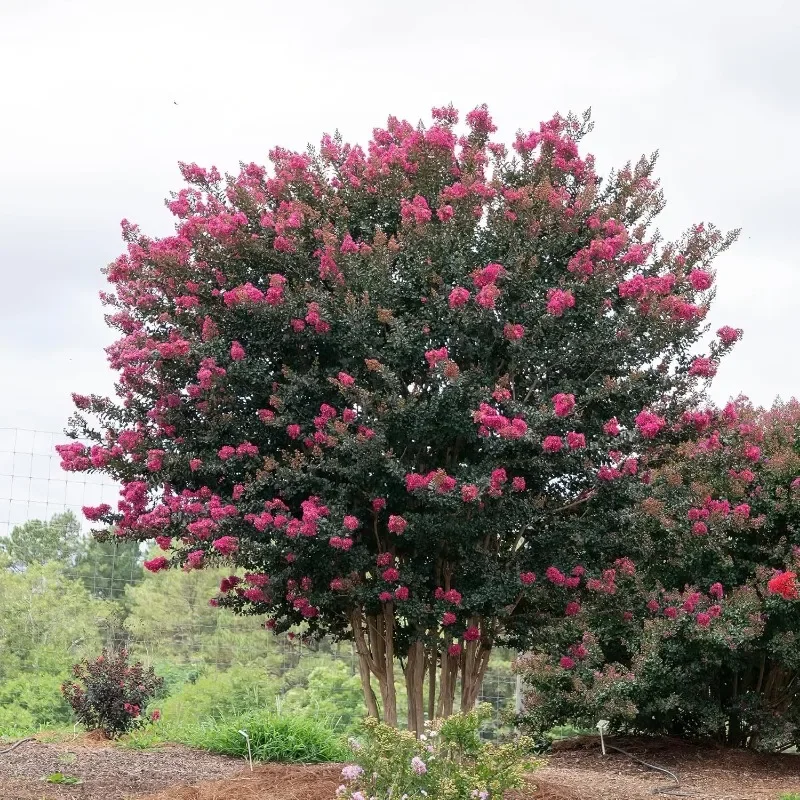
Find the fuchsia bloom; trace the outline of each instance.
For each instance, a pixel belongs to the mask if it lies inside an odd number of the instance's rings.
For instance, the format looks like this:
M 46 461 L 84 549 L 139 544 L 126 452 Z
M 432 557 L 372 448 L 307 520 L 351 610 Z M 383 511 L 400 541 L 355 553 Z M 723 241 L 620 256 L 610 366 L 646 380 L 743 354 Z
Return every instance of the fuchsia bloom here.
M 390 515 L 387 527 L 390 532 L 399 535 L 403 533 L 407 526 L 407 521 L 402 516 Z
M 546 578 L 552 583 L 556 585 L 564 585 L 566 581 L 566 577 L 559 569 L 554 566 L 549 566 L 546 571 Z
M 448 204 L 446 204 L 437 209 L 437 218 L 442 222 L 446 222 L 452 218 L 454 214 L 454 210 L 452 206 Z
M 547 295 L 548 300 L 546 309 L 548 314 L 555 317 L 561 317 L 567 309 L 575 307 L 575 300 L 573 295 L 570 291 L 566 291 L 559 289 L 549 289 Z
M 143 563 L 143 565 L 148 571 L 157 572 L 169 568 L 169 562 L 167 558 L 163 556 L 159 556 Z
M 420 195 L 416 195 L 410 202 L 406 198 L 401 199 L 401 217 L 406 222 L 412 222 L 419 225 L 431 221 L 432 213 L 425 198 Z
M 239 545 L 238 538 L 231 536 L 224 536 L 217 539 L 212 542 L 212 547 L 223 555 L 230 555 L 238 549 Z
M 694 269 L 689 274 L 689 281 L 694 289 L 700 291 L 708 289 L 712 285 L 713 277 L 710 273 L 700 269 Z
M 443 347 L 435 350 L 430 350 L 425 353 L 425 357 L 428 363 L 430 369 L 434 369 L 439 362 L 447 360 L 449 356 L 447 347 Z
M 111 507 L 107 504 L 103 503 L 95 507 L 83 506 L 82 511 L 87 520 L 92 521 L 97 521 L 111 510 Z
M 555 453 L 560 452 L 563 446 L 563 441 L 560 436 L 549 435 L 543 440 L 542 445 L 544 452 L 549 453 Z
M 237 361 L 242 361 L 245 357 L 245 351 L 242 345 L 238 341 L 234 341 L 231 346 L 230 351 L 230 355 L 232 360 Z
M 571 413 L 575 406 L 575 397 L 571 394 L 557 393 L 552 399 L 555 414 L 559 417 L 566 417 Z
M 501 293 L 497 286 L 491 283 L 481 287 L 474 301 L 483 308 L 488 309 L 494 309 L 496 306 L 496 302 Z
M 473 502 L 478 498 L 479 490 L 477 486 L 473 484 L 464 484 L 461 489 L 461 495 L 463 502 L 469 503 Z
M 477 641 L 481 636 L 479 628 L 472 626 L 466 629 L 461 637 L 466 641 Z
M 450 603 L 454 605 L 459 605 L 462 600 L 462 594 L 455 589 L 451 589 L 443 593 L 443 599 Z
M 716 373 L 717 369 L 716 365 L 711 359 L 703 357 L 698 357 L 693 360 L 688 371 L 690 376 L 709 377 L 713 377 Z
M 723 343 L 723 344 L 728 345 L 732 344 L 738 340 L 741 335 L 740 331 L 729 326 L 724 326 L 717 330 L 717 335 Z
M 536 581 L 536 577 L 535 573 L 531 572 L 525 572 L 520 574 L 520 580 L 523 584 L 527 586 L 532 585 Z
M 584 448 L 586 444 L 585 434 L 572 431 L 567 433 L 566 437 L 569 448 L 573 450 Z
M 457 286 L 451 292 L 449 296 L 449 305 L 451 309 L 459 308 L 467 304 L 471 296 L 469 291 L 463 287 Z
M 524 326 L 520 324 L 516 324 L 506 323 L 504 327 L 504 336 L 507 340 L 512 341 L 519 340 L 524 336 L 525 330 Z
M 635 420 L 637 427 L 644 438 L 649 439 L 655 438 L 666 425 L 666 420 L 647 410 L 643 410 L 637 416 Z

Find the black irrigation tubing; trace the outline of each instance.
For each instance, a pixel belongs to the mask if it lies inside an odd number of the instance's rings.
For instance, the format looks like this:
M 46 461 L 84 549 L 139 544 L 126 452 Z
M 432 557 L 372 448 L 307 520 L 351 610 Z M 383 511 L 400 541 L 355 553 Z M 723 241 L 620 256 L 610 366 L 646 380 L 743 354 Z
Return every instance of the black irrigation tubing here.
M 675 785 L 670 785 L 662 787 L 654 787 L 651 794 L 667 794 L 675 796 L 694 796 L 697 792 L 682 790 L 679 778 L 676 774 L 663 767 L 658 766 L 644 761 L 631 753 L 612 745 L 606 745 L 606 748 L 614 750 L 651 769 L 661 772 L 673 779 Z
M 29 737 L 20 740 L 11 746 L 7 748 L 0 751 L 0 756 L 11 752 L 23 744 L 27 742 L 34 741 L 34 737 Z

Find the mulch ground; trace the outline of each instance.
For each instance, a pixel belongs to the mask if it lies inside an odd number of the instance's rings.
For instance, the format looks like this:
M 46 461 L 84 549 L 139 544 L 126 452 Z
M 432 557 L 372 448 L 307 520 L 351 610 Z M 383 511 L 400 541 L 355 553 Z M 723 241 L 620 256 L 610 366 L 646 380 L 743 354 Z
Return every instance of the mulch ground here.
M 172 786 L 217 779 L 241 772 L 242 761 L 208 754 L 179 746 L 170 746 L 148 751 L 124 749 L 90 736 L 83 736 L 63 743 L 27 742 L 10 752 L 0 755 L 0 799 L 5 800 L 130 800 Z M 57 772 L 83 780 L 79 785 L 53 784 L 46 782 L 45 777 Z
M 331 800 L 340 781 L 339 765 L 301 766 L 272 764 L 257 766 L 252 772 L 240 761 L 173 746 L 147 751 L 127 750 L 86 737 L 63 743 L 27 742 L 10 753 L 0 754 L 0 799 L 5 800 Z M 612 740 L 608 741 L 646 762 L 666 769 L 678 776 L 678 785 L 667 775 L 645 767 L 628 756 L 611 750 L 604 758 L 596 741 L 578 741 L 548 756 L 545 766 L 533 775 L 536 787 L 515 794 L 513 800 L 652 800 L 659 797 L 685 797 L 700 800 L 777 800 L 782 793 L 800 792 L 800 755 L 764 755 L 697 746 L 674 740 Z M 83 779 L 80 785 L 55 785 L 44 782 L 45 776 L 57 772 Z

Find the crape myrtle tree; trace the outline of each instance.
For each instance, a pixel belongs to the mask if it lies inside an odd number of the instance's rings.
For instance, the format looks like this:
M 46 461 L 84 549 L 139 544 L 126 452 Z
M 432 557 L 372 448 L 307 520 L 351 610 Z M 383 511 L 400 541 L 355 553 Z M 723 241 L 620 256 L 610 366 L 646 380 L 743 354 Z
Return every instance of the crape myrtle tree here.
M 628 532 L 614 534 L 631 559 L 617 563 L 612 588 L 599 573 L 573 589 L 562 585 L 543 603 L 536 648 L 518 661 L 517 667 L 529 682 L 524 711 L 529 724 L 539 730 L 566 719 L 591 726 L 604 717 L 618 730 L 713 738 L 728 745 L 777 750 L 800 743 L 800 446 L 800 403 L 790 400 L 764 412 L 742 398 L 723 407 L 691 410 L 674 426 L 672 446 L 649 448 L 651 483 L 641 491 Z
M 326 134 L 318 150 L 270 152 L 271 169 L 247 163 L 235 177 L 187 164 L 180 166 L 188 185 L 167 203 L 178 219 L 175 235 L 153 240 L 123 221 L 127 252 L 107 268 L 109 323 L 121 333 L 107 354 L 119 376 L 116 400 L 79 396 L 71 434 L 84 440 L 59 447 L 65 469 L 102 471 L 123 483 L 118 507 L 86 508 L 87 517 L 114 526 L 121 538 L 155 539 L 166 552 L 145 565 L 152 570 L 231 562 L 239 570 L 222 583 L 214 602 L 238 612 L 264 615 L 277 633 L 302 624 L 307 636 L 354 640 L 368 713 L 396 725 L 395 670 L 404 671 L 411 729 L 420 730 L 424 714 L 450 715 L 459 683 L 461 709 L 473 708 L 493 646 L 526 647 L 537 602 L 536 574 L 569 557 L 603 561 L 620 555 L 605 534 L 625 522 L 628 485 L 638 482 L 636 454 L 692 401 L 739 332 L 724 333 L 701 358 L 692 356 L 712 295 L 710 261 L 735 238 L 699 224 L 675 244 L 663 244 L 649 228 L 664 200 L 653 175 L 654 159 L 643 159 L 600 180 L 577 146 L 589 127 L 588 118 L 557 117 L 515 138 L 513 156 L 493 137 L 495 126 L 485 106 L 468 113 L 463 133 L 453 107 L 435 109 L 429 128 L 391 118 L 363 149 Z

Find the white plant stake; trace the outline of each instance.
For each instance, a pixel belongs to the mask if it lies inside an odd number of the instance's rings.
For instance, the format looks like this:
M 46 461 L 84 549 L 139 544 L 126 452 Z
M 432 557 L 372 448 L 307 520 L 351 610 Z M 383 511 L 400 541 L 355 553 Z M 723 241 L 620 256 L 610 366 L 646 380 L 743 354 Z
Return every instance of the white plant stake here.
M 609 723 L 607 720 L 599 720 L 596 726 L 600 734 L 602 755 L 605 756 L 606 752 L 604 741 L 604 733 L 607 731 Z
M 247 744 L 248 758 L 249 767 L 251 772 L 253 771 L 253 765 L 251 747 L 250 739 L 248 733 L 244 730 L 240 730 L 237 732 L 245 738 Z

